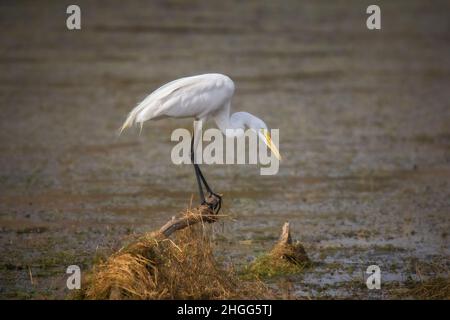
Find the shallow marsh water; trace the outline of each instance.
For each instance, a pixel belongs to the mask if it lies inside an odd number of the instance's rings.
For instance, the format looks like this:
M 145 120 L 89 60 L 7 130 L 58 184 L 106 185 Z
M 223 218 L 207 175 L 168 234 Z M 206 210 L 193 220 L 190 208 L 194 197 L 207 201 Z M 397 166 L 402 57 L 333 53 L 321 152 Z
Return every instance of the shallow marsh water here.
M 60 298 L 65 296 L 65 268 L 72 263 L 88 270 L 98 253 L 118 247 L 132 234 L 159 228 L 171 216 L 187 207 L 196 188 L 192 167 L 173 165 L 169 160 L 172 147 L 169 136 L 174 128 L 191 126 L 188 120 L 169 120 L 147 124 L 139 137 L 137 130 L 118 137 L 117 130 L 132 107 L 159 85 L 182 76 L 210 72 L 223 72 L 236 81 L 235 110 L 246 110 L 262 117 L 271 128 L 280 128 L 280 149 L 284 159 L 276 176 L 260 176 L 258 166 L 208 166 L 203 169 L 214 189 L 224 194 L 224 212 L 234 218 L 214 226 L 218 257 L 240 267 L 274 245 L 284 221 L 291 221 L 294 238 L 300 240 L 316 265 L 302 274 L 270 280 L 289 292 L 288 297 L 390 298 L 390 290 L 368 291 L 364 284 L 364 271 L 371 263 L 381 266 L 383 283 L 403 283 L 423 277 L 448 276 L 450 209 L 450 31 L 449 6 L 447 2 L 406 1 L 382 2 L 382 31 L 370 31 L 365 28 L 365 1 L 258 2 L 142 1 L 98 3 L 79 1 L 82 12 L 82 31 L 66 31 L 65 2 L 3 1 L 0 5 L 0 101 L 2 113 L 0 120 L 0 296 L 4 298 Z

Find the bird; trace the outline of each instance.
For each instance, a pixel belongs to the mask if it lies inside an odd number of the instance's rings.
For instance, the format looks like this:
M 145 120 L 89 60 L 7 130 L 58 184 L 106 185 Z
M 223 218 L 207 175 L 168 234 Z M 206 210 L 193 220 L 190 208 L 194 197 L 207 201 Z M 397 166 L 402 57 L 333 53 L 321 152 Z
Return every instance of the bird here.
M 203 123 L 209 119 L 213 119 L 218 127 L 225 136 L 237 137 L 244 134 L 245 129 L 250 129 L 256 132 L 277 158 L 281 160 L 280 154 L 276 145 L 272 142 L 268 128 L 263 120 L 248 112 L 236 112 L 231 114 L 231 101 L 235 91 L 235 85 L 231 78 L 223 74 L 217 73 L 208 73 L 180 78 L 164 85 L 152 92 L 129 113 L 120 129 L 120 133 L 136 124 L 140 125 L 141 130 L 145 121 L 158 120 L 166 118 L 195 118 L 192 138 L 191 139 L 191 161 L 194 167 L 201 204 L 211 205 L 205 199 L 205 195 L 203 191 L 203 185 L 210 196 L 214 196 L 219 200 L 211 208 L 215 213 L 219 212 L 222 202 L 222 197 L 211 189 L 195 160 L 195 153 L 201 134 L 201 128 L 197 123 Z M 242 129 L 240 130 L 226 130 L 228 129 Z

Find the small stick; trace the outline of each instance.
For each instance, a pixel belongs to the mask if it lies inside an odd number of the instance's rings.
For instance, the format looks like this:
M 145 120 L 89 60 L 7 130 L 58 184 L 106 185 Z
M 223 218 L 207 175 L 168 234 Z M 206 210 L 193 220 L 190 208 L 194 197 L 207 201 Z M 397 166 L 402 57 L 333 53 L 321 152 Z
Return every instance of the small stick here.
M 207 203 L 200 206 L 194 209 L 192 214 L 189 213 L 177 218 L 173 217 L 154 234 L 158 235 L 164 238 L 168 238 L 171 234 L 178 230 L 180 230 L 197 223 L 202 222 L 212 223 L 218 220 L 218 215 L 215 215 L 208 205 L 209 203 L 212 207 L 219 202 L 218 198 L 212 195 L 206 199 Z
M 35 284 L 34 281 L 32 274 L 32 272 L 30 266 L 28 266 L 29 275 L 31 283 L 33 286 Z

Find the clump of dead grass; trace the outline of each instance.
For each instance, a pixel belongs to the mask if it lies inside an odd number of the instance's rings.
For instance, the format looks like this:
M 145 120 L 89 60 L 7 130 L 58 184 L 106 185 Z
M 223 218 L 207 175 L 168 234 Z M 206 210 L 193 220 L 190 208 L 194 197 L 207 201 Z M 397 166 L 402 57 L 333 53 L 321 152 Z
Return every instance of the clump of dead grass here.
M 293 242 L 291 236 L 289 223 L 285 223 L 279 240 L 270 252 L 259 257 L 253 262 L 243 269 L 243 277 L 247 279 L 258 278 L 269 278 L 277 276 L 300 273 L 306 268 L 312 265 L 312 264 L 303 246 L 300 242 Z
M 394 287 L 390 291 L 392 296 L 396 298 L 411 298 L 425 300 L 450 300 L 450 279 L 449 274 L 448 261 L 444 258 L 439 257 L 430 261 L 419 261 L 415 259 L 410 263 L 411 278 L 404 284 L 400 284 Z M 412 279 L 418 278 L 418 280 L 414 280 Z
M 213 253 L 213 247 L 210 239 L 208 227 L 200 223 L 176 232 L 173 240 L 159 237 L 156 233 L 145 234 L 129 245 L 95 266 L 85 280 L 83 284 L 83 288 L 76 298 L 85 299 L 240 299 L 262 298 L 270 296 L 269 289 L 260 282 L 247 282 L 237 278 L 233 270 L 225 270 L 217 263 Z
M 395 283 L 387 284 L 390 297 L 397 299 L 408 299 L 431 300 L 450 300 L 450 279 L 445 277 L 438 277 L 425 280 L 415 281 L 409 281 L 405 284 L 401 283 Z
M 439 278 L 430 279 L 426 281 L 421 281 L 408 286 L 407 294 L 417 299 L 428 300 L 450 300 L 450 279 L 438 277 Z
M 422 261 L 415 259 L 409 260 L 409 268 L 410 274 L 407 281 L 403 283 L 397 282 L 389 283 L 385 284 L 391 297 L 397 299 L 409 299 L 432 300 L 450 300 L 450 283 L 448 258 L 444 257 L 436 257 L 430 260 Z
M 243 269 L 242 274 L 244 279 L 272 278 L 273 277 L 301 273 L 306 268 L 311 267 L 311 262 L 307 257 L 301 244 L 294 244 L 288 248 L 275 248 L 270 252 L 257 257 L 254 261 Z M 299 250 L 302 254 L 300 258 L 297 254 Z

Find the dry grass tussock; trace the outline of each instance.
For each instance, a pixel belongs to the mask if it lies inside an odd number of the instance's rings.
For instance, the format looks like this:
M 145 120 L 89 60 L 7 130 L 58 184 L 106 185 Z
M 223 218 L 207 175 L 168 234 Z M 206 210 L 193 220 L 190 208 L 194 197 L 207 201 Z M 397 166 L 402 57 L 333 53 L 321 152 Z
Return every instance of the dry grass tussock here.
M 288 222 L 283 225 L 281 236 L 279 240 L 275 245 L 270 252 L 259 257 L 252 263 L 244 268 L 243 273 L 243 277 L 246 279 L 272 278 L 270 277 L 281 276 L 291 274 L 297 274 L 302 272 L 306 268 L 311 266 L 311 262 L 302 244 L 298 242 L 293 242 L 290 231 L 290 226 Z
M 436 278 L 434 279 L 430 279 L 426 281 L 422 281 L 414 285 L 410 286 L 408 293 L 411 296 L 417 299 L 428 300 L 450 300 L 450 278 Z
M 174 233 L 173 239 L 167 238 L 158 232 L 145 234 L 124 248 L 113 254 L 105 260 L 94 266 L 89 275 L 85 277 L 82 287 L 76 298 L 83 299 L 233 299 L 270 298 L 270 290 L 261 282 L 249 282 L 238 279 L 233 270 L 226 270 L 218 264 L 214 256 L 210 237 L 211 231 L 209 227 L 203 223 L 198 223 L 187 227 Z M 199 214 L 188 210 L 185 215 L 191 215 Z M 197 220 L 202 220 L 200 215 Z
M 436 300 L 450 300 L 450 281 L 448 263 L 446 260 L 441 261 L 437 260 L 438 261 L 417 261 L 412 264 L 412 273 L 420 279 L 417 281 L 410 280 L 404 285 L 400 284 L 391 288 L 391 296 L 394 298 L 405 299 Z

